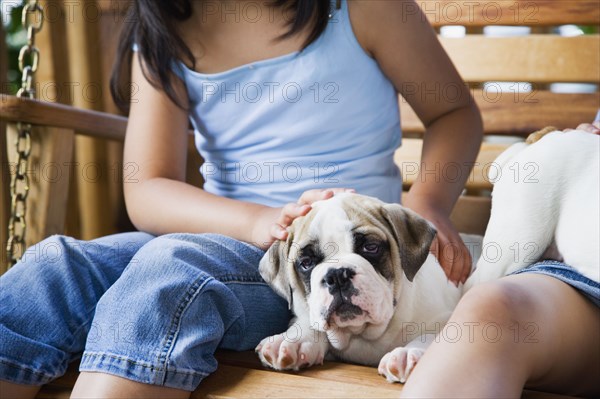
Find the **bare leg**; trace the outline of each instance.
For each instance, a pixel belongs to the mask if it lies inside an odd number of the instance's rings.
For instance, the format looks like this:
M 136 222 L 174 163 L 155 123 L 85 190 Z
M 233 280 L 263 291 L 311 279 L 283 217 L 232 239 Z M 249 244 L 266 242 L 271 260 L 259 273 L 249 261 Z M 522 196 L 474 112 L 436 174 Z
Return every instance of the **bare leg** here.
M 71 398 L 75 399 L 86 398 L 145 398 L 149 399 L 156 398 L 174 399 L 185 398 L 189 398 L 191 392 L 177 389 L 141 383 L 104 373 L 86 372 L 82 372 L 79 376 L 72 392 Z
M 561 281 L 548 276 L 533 274 L 523 274 L 509 277 L 476 286 L 467 293 L 460 303 L 437 341 L 432 344 L 414 370 L 402 392 L 403 397 L 520 397 L 523 387 L 552 392 L 574 395 L 596 396 L 599 392 L 597 381 L 600 370 L 600 310 L 576 290 Z
M 8 381 L 0 380 L 0 398 L 13 399 L 19 399 L 34 398 L 41 386 L 24 385 L 20 384 L 16 384 Z

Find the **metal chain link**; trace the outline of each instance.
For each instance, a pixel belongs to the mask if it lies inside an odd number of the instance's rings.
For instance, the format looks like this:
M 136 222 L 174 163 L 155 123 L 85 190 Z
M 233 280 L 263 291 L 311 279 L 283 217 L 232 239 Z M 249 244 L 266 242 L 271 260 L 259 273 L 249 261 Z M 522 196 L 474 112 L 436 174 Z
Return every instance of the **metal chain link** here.
M 14 265 L 20 258 L 25 248 L 26 224 L 26 203 L 29 190 L 28 163 L 31 150 L 31 124 L 25 123 L 17 123 L 18 134 L 15 143 L 15 151 L 17 155 L 16 168 L 11 177 L 10 189 L 11 195 L 11 212 L 8 228 L 7 255 L 9 267 Z M 18 61 L 20 70 L 22 74 L 21 87 L 17 93 L 18 97 L 34 98 L 33 77 L 39 66 L 39 50 L 35 45 L 35 34 L 41 30 L 44 18 L 43 11 L 37 0 L 29 0 L 22 10 L 22 25 L 27 31 L 27 42 L 20 50 Z

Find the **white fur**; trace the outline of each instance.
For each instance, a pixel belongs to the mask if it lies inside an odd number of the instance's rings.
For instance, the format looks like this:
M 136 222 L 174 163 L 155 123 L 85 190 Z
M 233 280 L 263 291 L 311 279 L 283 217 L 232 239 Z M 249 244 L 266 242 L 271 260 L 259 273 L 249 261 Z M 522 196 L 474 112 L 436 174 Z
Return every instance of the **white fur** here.
M 493 280 L 521 269 L 539 260 L 546 250 L 554 243 L 564 262 L 578 270 L 583 275 L 597 282 L 600 280 L 600 213 L 599 162 L 600 138 L 596 135 L 581 131 L 562 132 L 556 130 L 532 145 L 515 144 L 498 158 L 501 169 L 501 176 L 493 176 L 494 184 L 491 217 L 483 242 L 483 253 L 472 276 L 467 280 L 466 289 L 478 283 Z

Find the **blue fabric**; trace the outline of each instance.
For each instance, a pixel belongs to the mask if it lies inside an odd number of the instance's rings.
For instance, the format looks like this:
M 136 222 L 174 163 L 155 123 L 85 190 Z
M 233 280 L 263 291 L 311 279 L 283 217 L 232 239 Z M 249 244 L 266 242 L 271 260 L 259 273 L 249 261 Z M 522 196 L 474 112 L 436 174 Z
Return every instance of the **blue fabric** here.
M 576 289 L 592 301 L 595 305 L 600 307 L 600 284 L 584 276 L 572 267 L 560 262 L 552 260 L 545 260 L 510 274 L 513 275 L 528 273 L 536 273 L 551 276 L 568 284 Z
M 205 181 L 204 190 L 218 195 L 273 206 L 296 201 L 304 190 L 316 188 L 341 187 L 355 188 L 359 193 L 376 197 L 387 202 L 400 203 L 402 185 L 400 174 L 392 156 L 401 143 L 401 134 L 397 91 L 373 59 L 364 52 L 352 31 L 346 1 L 342 1 L 342 9 L 336 10 L 332 0 L 332 16 L 324 33 L 305 50 L 241 66 L 221 73 L 207 74 L 195 72 L 180 64 L 175 69 L 184 81 L 191 100 L 191 121 L 195 129 L 195 144 L 206 162 L 201 168 Z
M 252 350 L 263 337 L 285 331 L 290 316 L 287 302 L 275 294 L 260 277 L 256 267 L 264 252 L 254 246 L 219 235 L 209 234 L 172 234 L 156 238 L 144 233 L 124 233 L 86 242 L 60 236 L 53 236 L 28 249 L 22 261 L 0 278 L 0 378 L 22 384 L 41 385 L 62 375 L 70 362 L 82 356 L 80 370 L 108 373 L 140 382 L 194 391 L 203 378 L 216 369 L 217 363 L 213 355 L 217 347 L 235 350 Z

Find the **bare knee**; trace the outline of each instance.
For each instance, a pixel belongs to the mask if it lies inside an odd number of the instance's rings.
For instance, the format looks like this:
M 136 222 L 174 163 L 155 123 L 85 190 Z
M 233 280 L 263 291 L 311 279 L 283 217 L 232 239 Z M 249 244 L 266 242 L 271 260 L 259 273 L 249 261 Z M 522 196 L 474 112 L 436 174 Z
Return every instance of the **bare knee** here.
M 486 345 L 487 349 L 501 358 L 521 359 L 524 367 L 532 353 L 537 353 L 548 344 L 556 339 L 554 330 L 542 327 L 540 321 L 539 314 L 548 312 L 548 306 L 536 294 L 531 292 L 524 286 L 509 280 L 498 280 L 476 286 L 467 292 L 461 300 L 451 318 L 450 322 L 458 323 L 463 332 L 469 332 L 469 341 Z
M 515 284 L 509 281 L 501 280 L 495 281 L 478 285 L 469 290 L 460 301 L 453 316 L 470 319 L 475 322 L 491 322 L 499 324 L 503 326 L 509 326 L 519 323 L 527 322 L 527 316 L 536 306 L 536 301 L 526 289 L 521 285 Z

